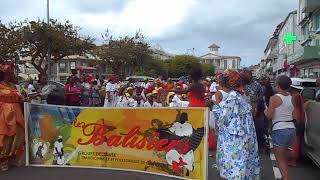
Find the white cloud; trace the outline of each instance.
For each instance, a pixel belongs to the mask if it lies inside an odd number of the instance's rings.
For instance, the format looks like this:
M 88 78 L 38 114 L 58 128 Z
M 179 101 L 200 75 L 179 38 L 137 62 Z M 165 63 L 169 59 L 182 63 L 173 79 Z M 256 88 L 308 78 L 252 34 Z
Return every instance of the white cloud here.
M 66 19 L 70 19 L 72 23 L 76 24 L 82 27 L 93 29 L 99 32 L 95 33 L 102 33 L 107 28 L 108 28 L 120 35 L 123 34 L 132 33 L 141 28 L 148 37 L 159 37 L 168 29 L 176 26 L 183 22 L 184 18 L 191 7 L 197 3 L 195 0 L 132 0 L 127 3 L 123 9 L 119 12 L 108 11 L 95 13 L 89 12 L 83 13 L 78 10 L 70 8 L 63 0 L 53 1 L 54 4 L 52 9 L 60 13 L 54 13 L 54 15 L 62 16 Z

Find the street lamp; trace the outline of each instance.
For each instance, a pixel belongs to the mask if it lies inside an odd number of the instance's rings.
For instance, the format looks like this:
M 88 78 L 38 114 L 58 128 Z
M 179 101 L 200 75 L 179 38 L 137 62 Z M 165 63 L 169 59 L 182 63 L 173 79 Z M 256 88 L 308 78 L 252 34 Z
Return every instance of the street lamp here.
M 48 79 L 51 80 L 51 57 L 50 44 L 50 40 L 48 36 L 48 45 L 47 54 L 47 58 L 48 74 Z M 48 32 L 49 32 L 50 19 L 49 12 L 50 7 L 48 6 L 50 5 L 49 0 L 47 0 L 47 26 L 48 30 L 47 28 Z

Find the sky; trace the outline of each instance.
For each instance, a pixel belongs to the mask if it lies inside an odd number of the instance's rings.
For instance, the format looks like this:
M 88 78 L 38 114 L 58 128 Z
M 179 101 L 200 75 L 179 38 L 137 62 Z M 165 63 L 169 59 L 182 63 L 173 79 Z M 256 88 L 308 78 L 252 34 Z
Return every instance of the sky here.
M 214 43 L 221 47 L 220 54 L 224 55 L 239 56 L 242 58 L 241 65 L 246 66 L 259 63 L 263 55 L 264 50 L 268 41 L 275 29 L 277 24 L 283 21 L 290 11 L 298 9 L 298 0 L 50 0 L 50 18 L 62 21 L 68 20 L 75 25 L 81 27 L 81 34 L 85 36 L 90 35 L 99 45 L 103 42 L 101 34 L 108 28 L 114 36 L 133 35 L 137 30 L 141 30 L 146 37 L 151 46 L 159 45 L 166 51 L 173 54 L 182 54 L 194 52 L 194 55 L 199 56 L 208 53 L 208 46 Z M 12 21 L 33 20 L 46 18 L 46 4 L 47 0 L 1 0 L 0 13 L 0 20 L 5 23 Z

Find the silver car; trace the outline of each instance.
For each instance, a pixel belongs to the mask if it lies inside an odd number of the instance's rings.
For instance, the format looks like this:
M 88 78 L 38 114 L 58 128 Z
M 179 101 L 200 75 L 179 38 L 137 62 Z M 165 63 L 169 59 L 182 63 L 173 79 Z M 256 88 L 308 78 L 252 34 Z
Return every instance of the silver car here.
M 319 117 L 320 109 L 320 102 L 313 101 L 312 100 L 306 109 L 305 125 L 304 138 L 304 142 L 302 148 L 302 150 L 303 154 L 308 156 L 309 157 L 320 167 L 320 121 Z

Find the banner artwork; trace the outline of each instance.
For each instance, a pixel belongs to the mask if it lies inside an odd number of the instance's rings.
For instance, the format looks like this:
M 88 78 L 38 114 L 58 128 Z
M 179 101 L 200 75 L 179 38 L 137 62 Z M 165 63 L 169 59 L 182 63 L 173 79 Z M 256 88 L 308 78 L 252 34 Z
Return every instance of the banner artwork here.
M 203 108 L 175 109 L 168 108 L 150 109 L 137 108 L 135 109 L 119 109 L 74 107 L 31 104 L 25 103 L 25 110 L 27 130 L 26 129 L 28 146 L 27 164 L 33 166 L 52 166 L 101 168 L 143 172 L 185 179 L 196 179 L 202 180 L 207 178 L 207 110 Z

